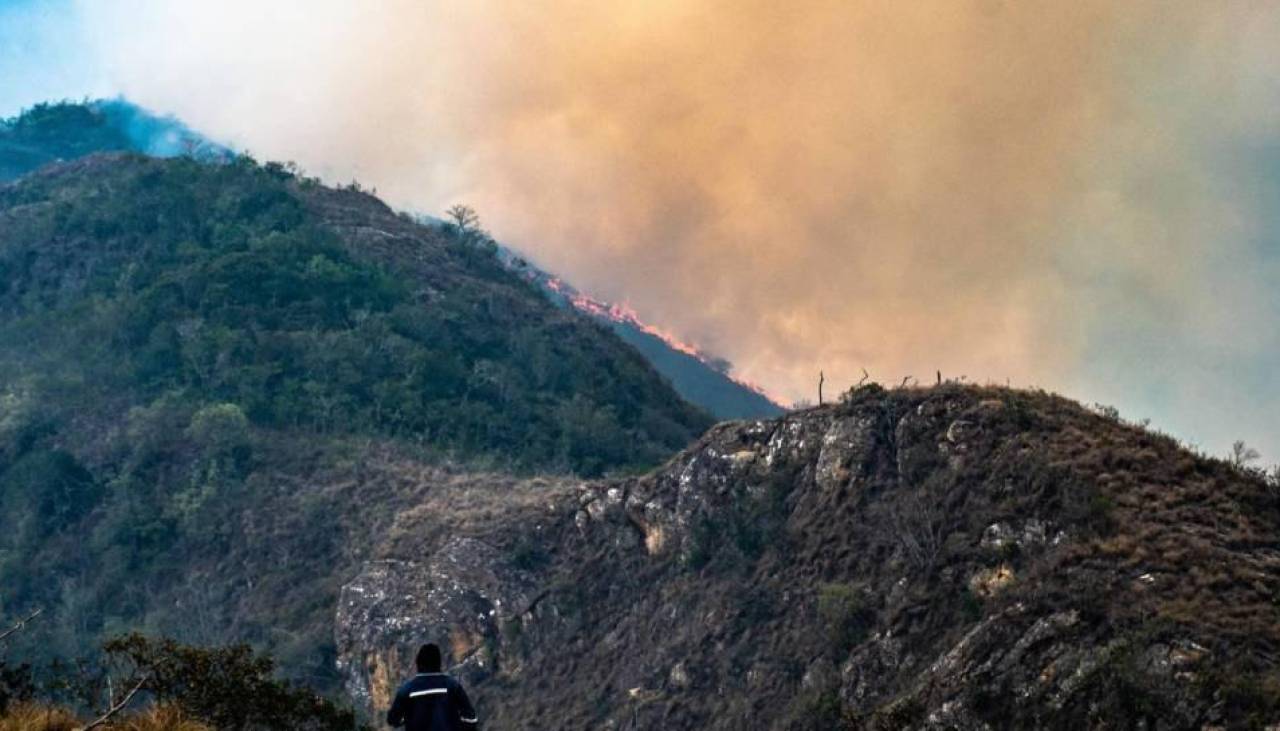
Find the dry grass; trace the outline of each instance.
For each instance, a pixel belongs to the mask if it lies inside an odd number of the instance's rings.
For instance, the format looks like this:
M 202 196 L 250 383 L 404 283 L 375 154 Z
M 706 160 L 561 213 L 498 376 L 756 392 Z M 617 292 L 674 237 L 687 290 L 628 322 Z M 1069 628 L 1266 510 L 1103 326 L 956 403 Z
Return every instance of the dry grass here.
M 129 716 L 107 727 L 108 731 L 213 731 L 213 727 L 191 719 L 185 715 L 175 706 L 154 706 L 146 710 Z
M 73 714 L 61 709 L 29 704 L 20 704 L 12 707 L 0 718 L 0 731 L 72 731 L 82 724 Z
M 9 709 L 0 719 L 0 731 L 75 731 L 87 723 L 64 709 L 32 704 L 20 704 Z M 173 706 L 154 706 L 144 710 L 123 716 L 100 728 L 104 731 L 213 731 L 212 727 L 186 717 L 179 709 Z

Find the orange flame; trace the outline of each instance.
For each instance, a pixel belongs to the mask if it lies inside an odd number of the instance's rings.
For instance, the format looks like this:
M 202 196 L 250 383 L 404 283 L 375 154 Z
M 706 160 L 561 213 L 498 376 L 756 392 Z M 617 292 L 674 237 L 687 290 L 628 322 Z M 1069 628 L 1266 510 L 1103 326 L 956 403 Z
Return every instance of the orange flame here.
M 544 280 L 544 284 L 571 304 L 575 309 L 595 317 L 630 326 L 660 340 L 672 349 L 690 356 L 713 368 L 713 357 L 706 354 L 696 345 L 682 340 L 670 332 L 642 321 L 636 311 L 629 306 L 603 302 L 586 295 L 559 279 L 548 275 Z M 730 374 L 725 374 L 727 378 L 773 402 L 778 404 L 785 403 L 767 392 L 763 387 Z

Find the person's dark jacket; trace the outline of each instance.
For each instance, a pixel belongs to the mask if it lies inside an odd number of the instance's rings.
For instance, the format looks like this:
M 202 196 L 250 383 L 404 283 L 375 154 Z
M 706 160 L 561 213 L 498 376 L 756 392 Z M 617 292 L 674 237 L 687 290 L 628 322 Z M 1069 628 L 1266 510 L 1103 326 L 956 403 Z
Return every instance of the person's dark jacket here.
M 475 731 L 478 727 L 478 719 L 467 695 L 459 682 L 445 673 L 420 673 L 401 686 L 387 715 L 387 723 L 394 727 L 406 726 L 406 731 Z

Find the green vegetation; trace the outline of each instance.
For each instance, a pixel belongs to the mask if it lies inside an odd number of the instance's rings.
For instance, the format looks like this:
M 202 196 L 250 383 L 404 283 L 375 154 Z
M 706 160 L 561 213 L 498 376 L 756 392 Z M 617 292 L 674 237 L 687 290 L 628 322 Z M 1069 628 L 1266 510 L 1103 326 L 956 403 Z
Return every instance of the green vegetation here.
M 132 148 L 131 141 L 124 131 L 110 124 L 106 114 L 88 104 L 57 103 L 36 105 L 19 116 L 8 120 L 0 120 L 0 181 L 10 179 L 58 159 L 72 159 L 94 152 L 109 150 L 127 150 Z
M 102 720 L 100 728 L 139 731 L 363 731 L 353 711 L 340 707 L 309 690 L 274 678 L 274 661 L 244 645 L 204 648 L 131 634 L 107 641 L 101 659 L 56 664 L 48 681 L 39 689 L 26 674 L 14 685 L 9 676 L 23 674 L 10 669 L 0 672 L 4 693 L 0 695 L 0 731 L 71 731 L 85 727 L 80 715 Z M 57 702 L 58 706 L 39 705 L 36 700 Z
M 0 611 L 47 607 L 54 630 L 32 657 L 73 656 L 119 630 L 145 626 L 197 640 L 249 639 L 274 651 L 289 672 L 324 685 L 333 682 L 330 622 L 347 542 L 372 531 L 391 492 L 352 491 L 337 497 L 308 482 L 283 491 L 284 480 L 360 469 L 373 454 L 422 463 L 461 463 L 519 472 L 570 472 L 586 476 L 643 469 L 686 444 L 710 423 L 709 417 L 680 399 L 635 351 L 589 319 L 557 307 L 470 238 L 415 224 L 362 192 L 328 189 L 281 166 L 240 158 L 221 164 L 114 153 L 47 168 L 0 188 L 0 495 L 7 507 L 0 520 Z M 4 127 L 4 139 L 38 139 L 41 120 L 92 113 L 74 106 L 36 109 Z M 232 589 L 246 585 L 278 587 L 274 601 L 262 604 Z M 410 478 L 388 477 L 388 487 L 414 484 Z M 268 575 L 244 574 L 258 564 Z
M 845 657 L 850 650 L 864 640 L 868 631 L 874 624 L 875 614 L 864 592 L 856 587 L 847 584 L 829 583 L 819 587 L 817 603 L 817 610 L 820 621 L 826 629 L 833 653 L 838 657 Z
M 217 167 L 189 161 L 122 160 L 97 166 L 91 175 L 36 178 L 0 193 L 0 209 L 23 210 L 0 234 L 0 337 L 11 346 L 0 353 L 4 383 L 19 384 L 47 415 L 51 406 L 81 410 L 128 393 L 140 405 L 187 403 L 193 411 L 218 403 L 240 409 L 255 428 L 303 429 L 313 434 L 370 433 L 417 440 L 467 455 L 493 454 L 517 468 L 567 469 L 589 475 L 620 467 L 652 464 L 696 434 L 708 419 L 679 400 L 639 357 L 593 325 L 558 322 L 562 315 L 493 260 L 477 260 L 440 243 L 449 263 L 463 271 L 447 290 L 425 288 L 408 272 L 359 256 L 314 219 L 287 175 L 244 160 Z
M 745 570 L 770 551 L 779 552 L 786 547 L 787 497 L 799 477 L 794 466 L 780 466 L 762 483 L 745 490 L 741 497 L 715 516 L 703 516 L 691 527 L 692 539 L 683 560 L 685 566 L 696 571 L 715 561 Z
M 222 731 L 347 731 L 358 728 L 354 714 L 306 690 L 273 678 L 274 664 L 269 657 L 255 654 L 249 646 L 239 645 L 213 649 L 187 646 L 170 640 L 155 640 L 133 633 L 110 641 L 104 645 L 109 664 L 126 668 L 129 677 L 144 690 L 156 701 L 178 707 L 190 716 Z
M 228 160 L 231 156 L 230 151 L 198 135 L 174 118 L 157 116 L 122 99 L 48 103 L 38 104 L 12 119 L 0 120 L 0 182 L 7 181 L 59 160 L 71 160 L 97 152 L 132 151 L 161 156 L 183 155 L 209 161 Z
M 796 697 L 789 706 L 780 726 L 791 731 L 823 731 L 839 728 L 846 719 L 838 692 L 829 689 L 825 690 L 809 690 Z

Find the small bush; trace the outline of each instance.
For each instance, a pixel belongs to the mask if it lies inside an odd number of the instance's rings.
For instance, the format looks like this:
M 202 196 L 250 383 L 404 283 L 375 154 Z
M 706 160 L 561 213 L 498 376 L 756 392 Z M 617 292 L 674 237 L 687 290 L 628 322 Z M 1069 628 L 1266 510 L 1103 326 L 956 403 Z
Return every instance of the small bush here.
M 966 621 L 972 622 L 976 622 L 982 619 L 983 613 L 983 607 L 981 599 L 976 596 L 967 586 L 961 594 L 961 612 Z
M 1280 678 L 1273 675 L 1264 676 L 1253 673 L 1220 670 L 1209 687 L 1220 683 L 1220 695 L 1224 712 L 1232 728 L 1269 728 L 1268 723 L 1273 721 L 1280 708 Z
M 717 527 L 708 517 L 704 516 L 691 526 L 688 547 L 681 558 L 683 565 L 692 570 L 699 570 L 708 565 L 715 554 L 715 545 L 718 533 Z
M 1086 523 L 1099 534 L 1104 535 L 1111 533 L 1116 525 L 1114 516 L 1115 504 L 1111 498 L 1096 490 L 1090 497 L 1087 506 Z
M 222 648 L 199 648 L 182 645 L 171 640 L 153 640 L 133 633 L 109 642 L 104 647 L 114 664 L 131 668 L 133 677 L 146 678 L 144 687 L 154 698 L 223 731 L 261 730 L 298 731 L 348 731 L 358 727 L 353 711 L 341 708 L 305 689 L 277 680 L 272 676 L 274 665 L 270 658 L 257 655 L 245 644 Z
M 1280 502 L 1280 465 L 1275 465 L 1265 476 L 1265 483 L 1269 494 L 1273 501 Z
M 789 707 L 782 726 L 789 731 L 828 731 L 841 727 L 844 720 L 844 711 L 838 694 L 830 690 L 825 691 L 811 691 L 796 697 Z
M 762 486 L 758 493 L 740 497 L 728 514 L 728 530 L 739 552 L 746 558 L 753 561 L 761 557 L 768 548 L 777 546 L 785 539 L 785 530 L 788 513 L 787 499 L 799 476 L 798 466 L 792 465 L 775 472 L 767 483 Z
M 819 618 L 825 627 L 833 650 L 839 655 L 844 655 L 855 646 L 863 641 L 874 621 L 874 612 L 870 605 L 864 592 L 855 587 L 845 584 L 830 583 L 822 585 L 819 590 L 817 604 Z
M 194 413 L 186 433 L 206 456 L 223 456 L 245 447 L 249 442 L 249 422 L 243 411 L 238 405 L 231 403 L 221 403 L 205 407 Z
M 514 567 L 521 570 L 533 572 L 545 567 L 550 563 L 551 557 L 544 547 L 534 540 L 526 538 L 520 541 L 514 548 L 511 555 L 511 562 Z
M 29 701 L 33 696 L 35 690 L 30 666 L 25 664 L 17 666 L 12 666 L 0 661 L 0 713 L 5 710 L 11 705 Z
M 900 731 L 901 729 L 914 727 L 925 719 L 926 709 L 923 703 L 915 697 L 901 699 L 884 705 L 877 709 L 865 719 L 860 719 L 855 728 L 866 729 L 866 731 Z

